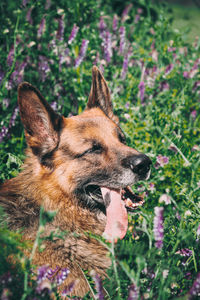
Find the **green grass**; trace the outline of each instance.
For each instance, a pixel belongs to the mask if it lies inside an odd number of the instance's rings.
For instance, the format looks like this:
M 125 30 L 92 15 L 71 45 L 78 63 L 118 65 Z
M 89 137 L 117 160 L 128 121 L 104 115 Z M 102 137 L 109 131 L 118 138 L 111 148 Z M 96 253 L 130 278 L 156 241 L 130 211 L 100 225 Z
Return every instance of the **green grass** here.
M 183 39 L 191 43 L 195 40 L 196 36 L 199 36 L 200 30 L 200 8 L 199 8 L 193 4 L 183 5 L 185 4 L 172 4 L 171 2 L 170 7 L 172 9 L 172 13 L 173 19 L 172 27 L 179 30 L 181 34 Z
M 187 8 L 182 8 L 181 16 L 171 27 L 166 7 L 154 6 L 150 1 L 135 0 L 126 17 L 119 15 L 117 29 L 113 30 L 113 18 L 116 11 L 123 11 L 125 1 L 73 1 L 51 0 L 51 9 L 46 9 L 47 0 L 28 1 L 23 7 L 20 1 L 0 1 L 1 22 L 0 47 L 1 51 L 0 62 L 1 87 L 0 92 L 0 182 L 16 176 L 24 158 L 23 152 L 26 146 L 22 125 L 16 109 L 17 103 L 17 85 L 24 80 L 30 82 L 38 88 L 50 103 L 57 102 L 57 112 L 66 116 L 83 111 L 86 104 L 91 82 L 91 71 L 94 61 L 103 72 L 111 91 L 115 113 L 119 116 L 122 127 L 126 135 L 128 145 L 148 155 L 153 161 L 151 176 L 148 182 L 140 182 L 133 187 L 137 193 L 144 193 L 145 205 L 137 212 L 129 217 L 129 229 L 125 239 L 110 247 L 110 254 L 113 260 L 113 266 L 108 272 L 109 278 L 102 283 L 108 294 L 107 299 L 139 299 L 198 299 L 200 291 L 198 286 L 200 270 L 200 242 L 199 238 L 200 208 L 200 90 L 199 56 L 200 42 L 188 44 L 196 34 L 186 37 L 182 32 L 184 26 L 180 24 L 180 19 L 187 20 L 197 30 L 198 11 L 194 9 L 192 16 Z M 37 292 L 41 287 L 36 279 L 37 268 L 31 264 L 30 258 L 25 258 L 22 249 L 31 246 L 20 242 L 20 233 L 9 231 L 4 222 L 0 234 L 0 275 L 0 296 L 8 295 L 9 299 L 48 299 L 48 294 Z M 75 68 L 83 40 L 88 40 L 89 44 L 79 66 Z M 98 30 L 103 19 L 107 31 L 112 35 L 112 45 L 108 40 L 103 44 L 105 30 Z M 42 226 L 54 216 L 41 210 L 40 221 Z M 68 42 L 74 23 L 78 26 L 79 30 L 72 43 Z M 158 206 L 163 210 L 163 220 L 157 216 Z M 94 280 L 86 274 L 95 294 Z M 56 285 L 52 283 L 51 289 L 57 299 Z M 42 241 L 38 233 L 34 248 Z M 178 6 L 174 6 L 175 17 L 179 14 Z M 173 29 L 180 26 L 180 33 Z M 164 232 L 156 233 L 163 226 Z M 9 255 L 14 256 L 12 261 L 8 260 Z M 41 29 L 42 19 L 46 25 Z M 125 30 L 125 39 L 121 36 Z M 89 295 L 84 299 L 92 299 Z

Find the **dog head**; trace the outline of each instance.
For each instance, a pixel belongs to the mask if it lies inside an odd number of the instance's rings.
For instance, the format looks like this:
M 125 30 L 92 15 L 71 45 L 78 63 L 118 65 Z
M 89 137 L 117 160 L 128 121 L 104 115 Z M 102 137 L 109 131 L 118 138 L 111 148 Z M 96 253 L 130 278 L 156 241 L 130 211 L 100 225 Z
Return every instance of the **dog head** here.
M 113 223 L 115 228 L 121 226 L 116 236 L 123 237 L 127 226 L 127 218 L 125 204 L 133 209 L 142 203 L 142 199 L 134 195 L 129 186 L 134 184 L 139 180 L 144 180 L 149 177 L 151 161 L 147 156 L 126 145 L 125 137 L 119 125 L 118 119 L 113 113 L 112 104 L 108 87 L 103 76 L 97 67 L 93 67 L 92 76 L 92 85 L 87 105 L 85 111 L 80 115 L 67 118 L 62 117 L 55 112 L 45 100 L 37 89 L 28 83 L 23 83 L 19 86 L 18 93 L 18 100 L 21 118 L 25 129 L 25 133 L 27 142 L 37 163 L 37 176 L 53 184 L 58 188 L 69 198 L 77 199 L 79 205 L 91 210 L 104 212 L 108 217 L 106 234 L 110 236 L 110 227 L 109 222 Z

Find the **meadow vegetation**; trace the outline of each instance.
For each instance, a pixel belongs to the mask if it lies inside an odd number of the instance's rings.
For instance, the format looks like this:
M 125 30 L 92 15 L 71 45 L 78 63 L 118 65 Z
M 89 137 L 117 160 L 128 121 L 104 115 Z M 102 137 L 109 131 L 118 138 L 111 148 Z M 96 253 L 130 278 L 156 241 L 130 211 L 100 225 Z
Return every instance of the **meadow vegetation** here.
M 17 87 L 20 82 L 27 81 L 36 86 L 56 110 L 67 117 L 83 111 L 90 91 L 92 66 L 97 64 L 107 81 L 111 92 L 115 113 L 119 116 L 122 128 L 126 135 L 128 145 L 148 155 L 153 161 L 151 176 L 148 182 L 139 182 L 133 189 L 138 193 L 144 195 L 145 203 L 141 209 L 129 217 L 129 228 L 127 236 L 115 245 L 108 245 L 114 266 L 108 271 L 109 278 L 102 282 L 97 274 L 86 274 L 96 299 L 199 299 L 200 293 L 200 122 L 200 39 L 196 38 L 190 45 L 184 42 L 180 34 L 172 28 L 164 6 L 145 0 L 119 1 L 90 0 L 86 1 L 42 0 L 25 0 L 21 1 L 0 1 L 1 20 L 0 51 L 0 158 L 0 181 L 2 182 L 17 175 L 24 159 L 25 139 L 17 105 Z M 59 278 L 51 277 L 54 271 L 45 266 L 39 269 L 31 264 L 31 259 L 24 256 L 22 249 L 33 245 L 21 243 L 21 232 L 11 232 L 7 227 L 6 222 L 2 222 L 0 230 L 0 299 L 49 299 L 52 292 L 58 300 L 57 287 L 68 274 L 68 269 L 59 273 Z M 54 217 L 52 212 L 44 212 L 41 207 L 39 230 Z M 35 245 L 42 249 L 42 241 L 38 235 Z M 45 277 L 50 278 L 51 284 L 47 286 L 42 284 Z M 72 286 L 62 292 L 65 300 Z M 107 296 L 102 295 L 102 289 L 106 290 Z M 83 299 L 92 299 L 89 294 Z

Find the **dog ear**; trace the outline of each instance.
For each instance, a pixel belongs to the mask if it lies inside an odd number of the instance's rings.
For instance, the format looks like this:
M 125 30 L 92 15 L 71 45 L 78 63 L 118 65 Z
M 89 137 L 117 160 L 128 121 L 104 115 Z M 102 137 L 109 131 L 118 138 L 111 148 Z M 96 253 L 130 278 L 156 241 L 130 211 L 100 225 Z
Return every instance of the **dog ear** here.
M 95 108 L 93 107 L 98 107 L 111 119 L 115 122 L 118 123 L 118 117 L 114 116 L 111 98 L 108 86 L 102 74 L 99 69 L 95 66 L 93 66 L 92 71 L 92 84 L 88 102 L 86 109 Z
M 39 156 L 42 161 L 44 156 L 52 152 L 57 146 L 59 142 L 59 132 L 61 128 L 62 124 L 62 117 L 57 114 L 51 107 L 43 97 L 37 89 L 30 84 L 26 82 L 23 83 L 18 86 L 18 101 L 21 119 L 25 129 L 25 133 L 27 142 L 30 147 L 35 155 Z

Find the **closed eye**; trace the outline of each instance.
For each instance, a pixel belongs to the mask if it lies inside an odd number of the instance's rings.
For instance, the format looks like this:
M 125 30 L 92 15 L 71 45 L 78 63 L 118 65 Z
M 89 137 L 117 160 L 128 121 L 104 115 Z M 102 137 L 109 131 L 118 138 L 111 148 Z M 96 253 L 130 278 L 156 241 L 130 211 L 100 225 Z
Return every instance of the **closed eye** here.
M 125 136 L 122 131 L 118 130 L 117 131 L 118 139 L 119 139 L 121 143 L 126 144 L 126 140 Z
M 101 154 L 103 151 L 103 147 L 100 143 L 94 142 L 92 147 L 83 152 L 83 153 L 76 155 L 76 158 L 79 158 L 85 156 L 83 155 L 92 154 Z
M 100 154 L 102 153 L 103 149 L 102 145 L 99 143 L 94 143 L 92 147 L 92 148 L 89 149 L 85 151 L 85 154 L 89 153 L 93 153 Z

